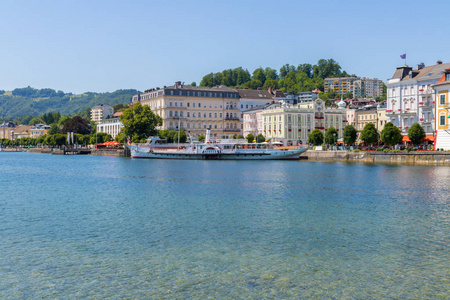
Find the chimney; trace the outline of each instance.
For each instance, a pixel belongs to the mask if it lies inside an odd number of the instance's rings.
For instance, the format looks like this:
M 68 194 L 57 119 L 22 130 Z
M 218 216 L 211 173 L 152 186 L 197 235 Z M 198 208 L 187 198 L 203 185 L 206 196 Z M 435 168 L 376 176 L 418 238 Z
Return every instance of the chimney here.
M 437 62 L 438 65 L 442 64 L 442 62 L 443 61 L 439 60 Z
M 181 81 L 177 81 L 176 83 L 175 81 L 175 88 L 180 88 L 181 86 Z
M 418 70 L 420 70 L 424 68 L 425 66 L 423 62 L 422 62 L 418 64 L 416 68 Z

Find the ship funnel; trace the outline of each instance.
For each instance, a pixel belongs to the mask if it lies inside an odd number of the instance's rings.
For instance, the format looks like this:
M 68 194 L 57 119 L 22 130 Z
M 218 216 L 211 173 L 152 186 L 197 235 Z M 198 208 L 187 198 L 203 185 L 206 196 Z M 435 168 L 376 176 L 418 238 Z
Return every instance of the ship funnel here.
M 211 134 L 210 129 L 208 129 L 206 130 L 205 143 L 207 144 L 211 142 Z

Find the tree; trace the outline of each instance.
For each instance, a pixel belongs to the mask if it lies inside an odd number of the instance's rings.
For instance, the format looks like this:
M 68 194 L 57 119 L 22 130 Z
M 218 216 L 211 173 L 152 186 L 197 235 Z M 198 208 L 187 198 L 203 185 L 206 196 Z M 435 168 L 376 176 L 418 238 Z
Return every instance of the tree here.
M 52 125 L 51 123 L 51 128 L 49 129 L 48 134 L 52 135 L 55 134 L 61 133 L 61 130 L 59 126 L 57 125 L 59 124 L 54 123 Z
M 198 86 L 197 85 L 195 81 L 191 83 L 190 86 L 194 87 Z
M 338 134 L 337 130 L 333 127 L 329 127 L 331 128 L 328 128 L 325 134 L 325 143 L 331 145 L 335 145 L 337 142 L 338 138 Z
M 65 126 L 63 125 L 73 117 L 66 115 L 64 116 L 62 116 L 58 121 L 58 125 L 63 126 Z
M 237 139 L 244 139 L 245 137 L 241 134 L 240 133 L 237 137 Z
M 248 134 L 245 138 L 247 139 L 248 143 L 253 143 L 253 142 L 255 138 L 255 137 L 254 135 L 250 133 L 251 134 Z
M 198 141 L 201 142 L 203 142 L 205 140 L 205 136 L 201 135 L 198 137 Z
M 425 137 L 426 135 L 424 130 L 422 126 L 418 123 L 415 123 L 409 128 L 408 133 L 408 137 L 411 141 L 413 145 L 417 145 L 420 144 Z
M 45 124 L 44 120 L 43 120 L 39 117 L 33 117 L 35 118 L 31 119 L 28 125 L 31 126 L 33 126 L 37 124 Z
M 381 133 L 381 140 L 386 144 L 390 146 L 394 146 L 399 143 L 402 139 L 402 135 L 400 129 L 393 124 L 392 122 L 389 122 L 385 124 L 384 128 Z
M 347 145 L 352 145 L 356 142 L 357 136 L 357 132 L 355 128 L 351 125 L 347 125 L 344 129 L 343 134 L 343 142 Z
M 265 137 L 261 134 L 259 134 L 256 138 L 257 143 L 260 143 L 265 142 Z
M 367 124 L 366 124 L 361 133 L 360 138 L 366 145 L 370 145 L 378 141 L 379 137 L 379 136 L 378 132 L 373 123 L 369 123 Z
M 63 134 L 64 133 L 71 132 L 82 134 L 89 134 L 91 130 L 90 127 L 89 122 L 85 119 L 79 116 L 75 116 L 65 123 L 62 129 Z
M 265 70 L 261 68 L 257 68 L 259 69 L 254 70 L 252 79 L 254 80 L 258 80 L 262 83 L 261 88 L 262 86 L 266 80 Z
M 100 132 L 94 135 L 90 136 L 89 140 L 89 144 L 102 143 L 104 143 L 108 141 L 111 141 L 112 139 L 111 135 L 103 132 Z M 83 141 L 84 143 L 84 140 Z
M 322 132 L 318 129 L 314 129 L 308 137 L 308 142 L 309 144 L 313 144 L 315 146 L 322 145 L 323 141 L 323 136 Z
M 128 108 L 124 110 L 122 116 L 121 114 L 120 119 L 124 126 L 121 130 L 124 132 L 125 136 L 131 137 L 131 142 L 139 142 L 140 140 L 148 138 L 149 136 L 156 135 L 157 133 L 156 127 L 162 125 L 162 118 L 151 111 L 150 107 L 146 105 L 144 106 L 137 102 Z

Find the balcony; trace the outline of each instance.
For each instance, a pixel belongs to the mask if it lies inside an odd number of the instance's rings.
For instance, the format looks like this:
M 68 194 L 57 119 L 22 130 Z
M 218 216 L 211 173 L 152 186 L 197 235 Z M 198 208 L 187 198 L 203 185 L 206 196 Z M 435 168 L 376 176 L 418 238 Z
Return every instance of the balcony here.
M 231 132 L 240 132 L 240 129 L 236 128 L 225 128 L 224 131 Z
M 239 121 L 241 119 L 238 117 L 232 117 L 229 116 L 225 117 L 225 120 L 235 120 Z

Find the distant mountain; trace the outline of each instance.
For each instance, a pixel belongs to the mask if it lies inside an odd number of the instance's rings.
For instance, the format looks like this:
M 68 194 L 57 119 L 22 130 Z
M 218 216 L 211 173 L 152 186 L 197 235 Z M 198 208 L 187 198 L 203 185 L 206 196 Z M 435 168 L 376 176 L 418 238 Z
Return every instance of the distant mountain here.
M 133 89 L 118 90 L 114 92 L 98 93 L 88 92 L 81 94 L 75 95 L 71 93 L 65 93 L 62 91 L 56 91 L 52 89 L 35 89 L 30 86 L 25 88 L 19 88 L 8 92 L 0 91 L 0 118 L 16 117 L 26 115 L 36 116 L 51 112 L 60 112 L 62 115 L 73 114 L 99 104 L 106 104 L 113 105 L 122 103 L 124 104 L 131 103 L 132 96 L 140 92 Z

